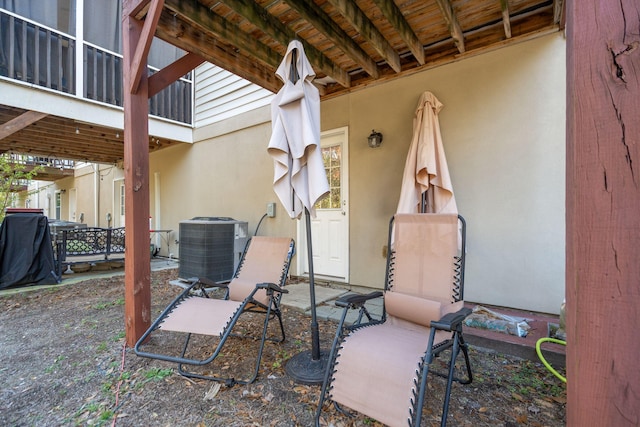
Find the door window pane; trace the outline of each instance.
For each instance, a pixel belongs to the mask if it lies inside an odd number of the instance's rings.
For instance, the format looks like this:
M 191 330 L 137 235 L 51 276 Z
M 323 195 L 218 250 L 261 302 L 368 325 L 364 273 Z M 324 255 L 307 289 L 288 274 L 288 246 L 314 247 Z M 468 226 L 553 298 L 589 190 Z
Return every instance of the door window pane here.
M 125 189 L 124 185 L 121 185 L 120 188 L 120 215 L 123 216 L 125 215 Z
M 341 146 L 336 144 L 336 146 L 324 147 L 321 150 L 326 174 L 330 189 L 330 194 L 316 204 L 316 208 L 321 209 L 341 209 Z

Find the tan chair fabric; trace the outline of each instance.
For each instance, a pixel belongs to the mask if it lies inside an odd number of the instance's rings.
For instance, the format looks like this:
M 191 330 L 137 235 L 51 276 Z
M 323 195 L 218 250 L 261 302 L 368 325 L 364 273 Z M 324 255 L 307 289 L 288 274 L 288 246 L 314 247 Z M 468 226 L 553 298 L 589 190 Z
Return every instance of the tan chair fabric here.
M 392 291 L 420 297 L 434 298 L 438 300 L 453 302 L 452 294 L 454 257 L 458 255 L 458 219 L 457 214 L 428 214 L 430 219 L 426 222 L 424 214 L 396 214 L 395 219 L 395 266 Z
M 348 335 L 343 342 L 337 356 L 331 391 L 331 397 L 334 401 L 367 415 L 391 427 L 407 427 L 419 365 L 427 349 L 431 321 L 439 319 L 445 314 L 456 311 L 463 307 L 463 301 L 455 302 L 453 296 L 455 270 L 454 257 L 458 255 L 458 214 L 396 214 L 395 219 L 395 264 L 391 286 L 385 293 L 385 309 L 388 317 L 385 323 L 361 328 Z M 437 331 L 434 345 L 451 338 L 451 332 Z
M 271 283 L 280 284 L 281 278 L 292 239 L 284 238 L 256 236 L 252 238 L 250 245 L 245 255 L 244 262 L 238 276 L 229 283 L 230 300 L 223 300 L 210 298 L 194 297 L 187 298 L 172 311 L 159 327 L 164 330 L 211 335 L 218 335 L 222 334 L 233 316 L 258 283 Z M 266 305 L 268 300 L 265 290 L 260 290 L 253 296 L 256 300 Z
M 162 330 L 217 336 L 221 335 L 226 327 L 229 321 L 242 304 L 239 302 L 209 298 L 193 297 L 185 300 L 170 314 L 160 326 Z
M 332 384 L 331 397 L 334 401 L 367 415 L 391 427 L 406 427 L 410 415 L 411 401 L 415 387 L 414 383 L 419 364 L 426 350 L 429 336 L 429 328 L 394 318 L 389 318 L 384 324 L 369 327 L 365 327 L 350 335 L 342 344 L 335 367 L 336 370 Z M 440 342 L 450 337 L 449 334 L 439 332 L 436 341 Z
M 441 319 L 445 314 L 455 312 L 461 309 L 464 305 L 463 301 L 459 301 L 455 303 L 433 299 L 426 299 L 396 292 L 387 292 L 385 296 L 385 308 L 388 315 L 396 317 L 424 326 L 429 327 L 432 321 Z
M 230 294 L 229 299 L 235 301 L 243 301 L 255 288 L 256 284 L 261 283 L 272 283 L 279 284 L 280 282 L 291 240 L 287 238 L 257 236 L 252 238 L 251 243 L 249 247 L 237 278 L 233 279 L 229 285 Z M 262 290 L 257 292 L 254 298 L 265 305 L 268 301 L 265 290 Z

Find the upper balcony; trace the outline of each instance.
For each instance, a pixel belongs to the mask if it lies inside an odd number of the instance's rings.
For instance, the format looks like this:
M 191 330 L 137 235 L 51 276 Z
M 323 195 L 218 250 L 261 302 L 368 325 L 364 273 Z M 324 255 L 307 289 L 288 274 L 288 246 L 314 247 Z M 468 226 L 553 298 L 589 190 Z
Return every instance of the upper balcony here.
M 5 154 L 8 162 L 15 165 L 21 165 L 25 173 L 29 172 L 37 168 L 37 179 L 44 181 L 54 181 L 69 176 L 73 176 L 76 162 L 70 160 L 47 157 L 15 154 Z
M 0 152 L 88 162 L 116 164 L 124 158 L 123 120 L 123 64 L 122 55 L 94 44 L 75 34 L 75 29 L 67 26 L 69 33 L 55 29 L 41 22 L 4 9 L 0 10 Z M 193 109 L 193 73 L 190 73 L 149 99 L 149 152 L 156 151 L 178 143 L 192 143 Z M 104 31 L 94 25 L 109 18 L 111 26 L 119 26 L 119 16 L 104 16 L 94 10 L 91 30 L 95 33 Z M 166 52 L 159 46 L 158 63 L 175 60 L 182 52 L 175 50 Z M 80 27 L 83 14 L 73 11 L 70 16 Z M 148 67 L 149 75 L 157 72 L 158 68 Z M 37 9 L 41 16 L 45 10 Z M 114 41 L 116 47 L 120 41 Z
M 122 67 L 122 55 L 107 50 L 82 40 L 80 47 L 75 37 L 50 28 L 0 8 L 0 76 L 82 98 L 122 108 L 123 96 Z M 151 115 L 177 122 L 191 125 L 193 120 L 193 82 L 191 72 L 150 99 L 149 106 Z M 77 49 L 81 49 L 82 61 L 78 59 Z M 150 75 L 158 70 L 148 66 Z

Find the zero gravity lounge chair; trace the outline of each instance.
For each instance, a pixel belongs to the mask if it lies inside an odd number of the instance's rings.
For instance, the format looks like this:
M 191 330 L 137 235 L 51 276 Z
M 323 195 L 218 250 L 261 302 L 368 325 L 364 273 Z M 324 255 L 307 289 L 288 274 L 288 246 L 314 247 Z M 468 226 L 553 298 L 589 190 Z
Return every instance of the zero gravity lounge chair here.
M 294 249 L 294 241 L 289 238 L 280 238 L 255 236 L 248 242 L 233 278 L 226 282 L 214 282 L 208 279 L 198 278 L 189 279 L 190 285 L 176 298 L 167 307 L 138 341 L 135 346 L 136 355 L 177 363 L 180 374 L 187 376 L 224 382 L 228 385 L 252 383 L 257 377 L 265 341 L 283 342 L 285 337 L 280 307 L 280 301 L 283 293 L 287 293 L 284 287 Z M 221 354 L 221 350 L 230 337 L 238 337 L 259 339 L 259 345 L 253 372 L 247 379 L 240 379 L 185 371 L 185 365 L 206 366 Z M 258 313 L 264 316 L 261 335 L 246 333 L 247 325 L 243 324 L 244 333 L 240 334 L 234 330 L 245 313 Z M 199 336 L 214 337 L 212 347 L 204 345 L 208 350 L 208 354 L 198 357 L 201 348 L 193 350 L 193 341 Z M 185 338 L 182 350 L 170 351 L 170 345 L 164 346 L 167 335 L 182 334 Z M 280 329 L 280 338 L 276 337 L 269 333 L 269 321 L 277 316 Z M 214 295 L 221 287 L 224 291 L 224 297 L 215 299 Z M 154 351 L 142 349 L 146 347 L 153 347 Z
M 333 402 L 336 409 L 348 415 L 352 409 L 392 427 L 419 426 L 425 397 L 428 374 L 434 373 L 447 378 L 441 425 L 446 425 L 449 397 L 453 380 L 467 385 L 472 379 L 467 347 L 462 335 L 462 321 L 472 310 L 463 307 L 463 301 L 465 222 L 456 214 L 397 214 L 391 221 L 389 229 L 389 248 L 384 293 L 379 291 L 364 295 L 346 295 L 335 303 L 345 308 L 333 343 L 316 415 L 316 425 L 320 425 L 320 419 L 330 408 L 328 402 Z M 384 310 L 380 320 L 373 320 L 366 308 L 366 301 L 380 297 L 384 297 Z M 449 367 L 442 372 L 435 372 L 431 367 L 434 356 L 448 357 Z M 455 361 L 462 351 L 466 368 L 460 378 L 456 377 Z M 350 309 L 359 310 L 356 322 L 349 325 L 344 322 Z

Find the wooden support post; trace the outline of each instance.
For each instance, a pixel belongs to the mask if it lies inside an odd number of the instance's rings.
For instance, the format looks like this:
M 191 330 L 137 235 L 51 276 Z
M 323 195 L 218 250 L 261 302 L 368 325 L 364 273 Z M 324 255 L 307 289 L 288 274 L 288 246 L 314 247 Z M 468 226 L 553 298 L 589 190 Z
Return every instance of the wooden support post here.
M 640 424 L 640 367 L 637 360 L 640 349 L 640 21 L 640 3 L 636 0 L 567 0 L 567 168 L 566 220 L 567 367 L 567 426 L 636 426 Z
M 125 329 L 127 346 L 132 347 L 150 325 L 150 263 L 149 204 L 150 198 L 149 194 L 148 101 L 148 78 L 146 72 L 141 74 L 139 84 L 134 94 L 129 91 L 134 75 L 134 56 L 143 32 L 143 22 L 124 14 L 122 20 L 123 48 L 124 126 L 124 162 L 125 184 L 125 225 L 126 235 L 125 258 Z M 146 68 L 146 55 L 135 66 Z

